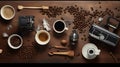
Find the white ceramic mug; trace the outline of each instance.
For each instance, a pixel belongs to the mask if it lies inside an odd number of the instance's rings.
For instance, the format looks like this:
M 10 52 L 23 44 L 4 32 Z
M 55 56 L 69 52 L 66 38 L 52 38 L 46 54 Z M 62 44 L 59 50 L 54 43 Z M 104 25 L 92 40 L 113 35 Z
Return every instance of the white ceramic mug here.
M 15 8 L 14 10 L 13 6 L 9 5 L 4 5 L 1 9 L 0 13 L 2 18 L 6 20 L 10 20 L 14 18 L 13 17 L 15 16 Z
M 43 45 L 45 45 L 49 43 L 50 39 L 50 33 L 48 31 L 44 30 L 40 30 L 39 32 L 38 30 L 35 36 L 35 40 L 38 44 Z
M 68 30 L 68 29 L 65 22 L 62 20 L 56 20 L 53 24 L 53 30 L 57 33 L 62 33 L 66 30 Z
M 8 39 L 8 43 L 9 47 L 13 49 L 17 49 L 21 47 L 23 43 L 23 40 L 21 36 L 17 34 L 14 34 L 10 35 Z M 18 37 L 20 39 L 20 43 L 19 46 L 13 46 L 13 44 L 11 42 L 11 38 L 13 38 L 14 37 Z M 14 42 L 16 42 L 15 40 Z

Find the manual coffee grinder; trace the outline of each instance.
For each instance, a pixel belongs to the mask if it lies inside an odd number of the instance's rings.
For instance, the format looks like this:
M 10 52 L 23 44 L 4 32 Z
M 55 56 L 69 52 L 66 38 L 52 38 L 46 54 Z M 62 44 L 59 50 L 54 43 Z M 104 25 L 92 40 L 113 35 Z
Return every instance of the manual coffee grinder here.
M 73 29 L 71 34 L 70 35 L 69 39 L 70 43 L 70 45 L 71 49 L 75 49 L 77 45 L 79 37 L 78 33 L 77 33 L 76 29 Z

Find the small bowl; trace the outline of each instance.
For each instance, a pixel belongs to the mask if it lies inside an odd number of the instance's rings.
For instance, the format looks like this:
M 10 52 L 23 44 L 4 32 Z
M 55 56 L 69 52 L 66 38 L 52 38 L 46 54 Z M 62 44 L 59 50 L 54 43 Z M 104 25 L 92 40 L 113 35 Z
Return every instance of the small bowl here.
M 16 12 L 15 11 L 14 7 L 10 5 L 4 5 L 1 9 L 0 13 L 2 18 L 6 20 L 10 20 L 14 18 Z M 11 13 L 11 11 L 12 11 L 12 12 Z
M 23 40 L 21 36 L 17 34 L 13 34 L 9 36 L 8 40 L 8 44 L 10 48 L 14 49 L 18 49 L 22 46 L 23 42 Z M 17 46 L 13 46 L 15 45 L 11 44 L 11 39 L 14 37 L 18 37 L 20 40 L 20 44 Z M 15 40 L 15 42 L 16 42 L 16 41 Z

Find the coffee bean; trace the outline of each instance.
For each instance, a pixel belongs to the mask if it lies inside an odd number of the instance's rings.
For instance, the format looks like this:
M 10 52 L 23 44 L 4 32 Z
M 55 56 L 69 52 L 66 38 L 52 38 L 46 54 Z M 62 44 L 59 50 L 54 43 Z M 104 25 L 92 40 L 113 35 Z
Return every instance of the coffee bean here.
M 82 41 L 84 38 L 81 38 Z
M 85 33 L 83 36 L 86 37 Z
M 98 3 L 101 4 L 101 2 Z
M 114 9 L 117 10 L 117 8 Z
M 91 11 L 93 11 L 93 7 L 91 7 Z
M 63 16 L 62 18 L 61 16 L 61 20 L 64 20 Z
M 118 16 L 117 14 L 116 18 L 120 18 L 119 14 Z

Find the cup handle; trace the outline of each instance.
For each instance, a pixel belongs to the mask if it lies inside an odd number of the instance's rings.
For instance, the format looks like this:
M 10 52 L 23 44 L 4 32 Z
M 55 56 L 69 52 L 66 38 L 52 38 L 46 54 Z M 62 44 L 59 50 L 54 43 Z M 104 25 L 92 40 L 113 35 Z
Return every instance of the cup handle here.
M 101 50 L 99 49 L 97 50 L 96 50 L 95 54 L 98 55 L 100 54 Z
M 65 29 L 66 30 L 68 30 L 67 26 Z

